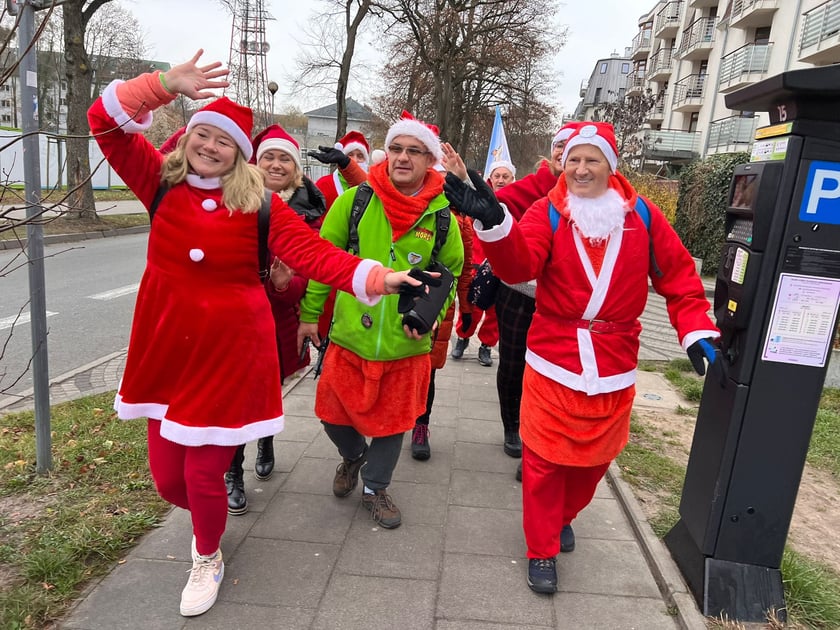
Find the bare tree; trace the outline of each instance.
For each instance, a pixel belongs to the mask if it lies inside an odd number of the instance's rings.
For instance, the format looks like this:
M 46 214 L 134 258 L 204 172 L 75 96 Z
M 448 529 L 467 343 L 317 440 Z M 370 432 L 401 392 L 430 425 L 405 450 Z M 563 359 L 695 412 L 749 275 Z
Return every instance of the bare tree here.
M 516 130 L 533 135 L 550 126 L 555 114 L 553 107 L 544 100 L 552 93 L 545 68 L 549 54 L 565 43 L 565 30 L 552 25 L 552 9 L 539 0 L 390 0 L 382 5 L 390 18 L 388 56 L 390 60 L 382 72 L 383 96 L 379 102 L 384 117 L 394 119 L 404 107 L 440 128 L 441 136 L 453 144 L 463 156 L 472 156 L 475 164 L 489 137 L 494 105 L 502 105 L 517 117 Z
M 662 100 L 664 92 L 655 95 L 651 88 L 646 88 L 642 93 L 627 95 L 620 100 L 613 91 L 608 92 L 610 97 L 595 110 L 595 120 L 602 120 L 613 124 L 616 134 L 616 142 L 620 157 L 631 161 L 637 161 L 641 156 L 643 147 L 639 134 L 649 117 L 652 110 Z
M 328 0 L 324 3 L 331 7 L 325 12 L 319 12 L 317 18 L 312 20 L 304 31 L 305 37 L 296 61 L 297 73 L 293 83 L 296 87 L 313 88 L 318 87 L 333 86 L 337 111 L 337 119 L 336 140 L 343 136 L 347 129 L 347 118 L 346 101 L 348 85 L 350 81 L 357 41 L 362 24 L 369 15 L 377 15 L 375 9 L 376 5 L 370 0 Z

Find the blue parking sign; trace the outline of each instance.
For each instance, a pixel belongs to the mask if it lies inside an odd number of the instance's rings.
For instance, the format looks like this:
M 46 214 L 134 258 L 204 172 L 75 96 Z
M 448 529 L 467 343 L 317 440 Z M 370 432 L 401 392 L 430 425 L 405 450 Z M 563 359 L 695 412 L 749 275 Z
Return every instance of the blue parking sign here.
M 799 213 L 799 219 L 805 222 L 835 224 L 840 224 L 840 162 L 815 161 L 810 164 L 808 172 L 803 199 Z

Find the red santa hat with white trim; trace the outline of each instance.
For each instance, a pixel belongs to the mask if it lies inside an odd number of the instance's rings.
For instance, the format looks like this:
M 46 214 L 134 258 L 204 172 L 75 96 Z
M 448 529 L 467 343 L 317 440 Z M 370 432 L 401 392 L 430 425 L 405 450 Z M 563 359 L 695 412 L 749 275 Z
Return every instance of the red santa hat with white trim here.
M 250 108 L 240 105 L 226 97 L 221 97 L 210 103 L 195 113 L 190 119 L 186 127 L 187 134 L 197 125 L 202 124 L 210 125 L 218 128 L 231 136 L 243 154 L 246 160 L 250 160 L 253 153 L 253 149 L 250 137 L 252 132 L 253 124 L 253 115 Z
M 300 148 L 298 142 L 281 126 L 277 124 L 273 124 L 266 128 L 254 138 L 253 143 L 256 163 L 266 151 L 274 149 L 282 151 L 290 156 L 298 168 L 301 169 L 301 161 Z
M 414 118 L 408 111 L 403 110 L 400 119 L 391 126 L 386 135 L 385 144 L 386 148 L 391 145 L 393 138 L 404 135 L 414 137 L 424 144 L 429 152 L 435 157 L 436 161 L 440 161 L 443 156 L 439 135 L 439 129 L 436 125 L 427 124 Z
M 585 144 L 593 145 L 600 149 L 606 158 L 612 173 L 616 171 L 618 159 L 618 153 L 613 125 L 605 122 L 587 122 L 578 127 L 569 138 L 564 147 L 561 163 L 565 167 L 566 160 L 572 148 Z
M 567 141 L 572 134 L 582 123 L 578 121 L 574 121 L 564 124 L 558 131 L 552 141 L 552 147 L 558 143 Z
M 336 143 L 335 147 L 347 155 L 354 150 L 358 150 L 362 152 L 364 156 L 364 162 L 370 161 L 370 149 L 369 144 L 362 133 L 354 130 L 351 130 Z

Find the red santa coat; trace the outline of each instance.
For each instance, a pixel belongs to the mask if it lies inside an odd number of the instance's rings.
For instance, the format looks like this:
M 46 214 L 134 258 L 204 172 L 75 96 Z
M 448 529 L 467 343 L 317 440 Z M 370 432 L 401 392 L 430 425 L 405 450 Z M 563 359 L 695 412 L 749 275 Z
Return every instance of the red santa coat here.
M 162 436 L 181 445 L 237 445 L 282 431 L 284 424 L 274 325 L 270 305 L 257 272 L 257 213 L 231 212 L 224 206 L 218 180 L 204 180 L 190 174 L 187 180 L 172 187 L 159 205 L 149 237 L 147 263 L 139 288 L 125 369 L 114 406 L 121 418 L 151 417 L 160 419 Z M 148 209 L 158 187 L 163 157 L 139 132 L 152 122 L 148 114 L 136 122 L 130 121 L 120 106 L 113 83 L 87 112 L 90 126 L 107 160 Z M 358 260 L 319 238 L 276 194 L 272 198 L 269 247 L 288 264 L 308 276 L 364 297 L 367 274 L 376 263 Z
M 707 315 L 709 304 L 690 255 L 660 210 L 648 200 L 651 217 L 650 229 L 656 260 L 665 275 L 658 277 L 650 268 L 648 228 L 634 210 L 627 213 L 623 230 L 609 238 L 600 272 L 596 276 L 579 234 L 566 219 L 561 219 L 556 230 L 552 230 L 549 214 L 549 198 L 563 214 L 567 194 L 565 178 L 561 177 L 548 197 L 536 201 L 517 224 L 508 214 L 502 224 L 488 230 L 476 230 L 496 273 L 509 285 L 537 278 L 536 309 L 528 335 L 526 361 L 535 371 L 562 385 L 591 395 L 624 389 L 635 383 L 641 325 L 638 320 L 646 304 L 649 275 L 656 291 L 665 297 L 670 320 L 684 349 L 699 338 L 719 336 L 719 332 Z M 636 203 L 636 193 L 624 177 L 616 173 L 609 184 L 622 195 L 631 209 Z M 591 329 L 580 320 L 601 320 L 609 324 L 595 323 Z

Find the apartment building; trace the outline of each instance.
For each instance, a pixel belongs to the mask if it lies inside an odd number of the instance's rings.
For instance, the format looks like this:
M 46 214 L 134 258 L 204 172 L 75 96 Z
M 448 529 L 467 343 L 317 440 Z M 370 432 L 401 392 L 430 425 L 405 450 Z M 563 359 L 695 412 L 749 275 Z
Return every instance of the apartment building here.
M 840 0 L 659 0 L 640 20 L 629 53 L 633 71 L 628 75 L 626 94 L 631 95 L 648 87 L 659 97 L 644 131 L 644 161 L 662 164 L 682 163 L 712 154 L 749 150 L 757 127 L 770 124 L 765 112 L 741 112 L 729 110 L 724 103 L 725 95 L 742 87 L 788 70 L 840 63 Z
M 599 59 L 595 65 L 591 75 L 588 80 L 581 81 L 580 94 L 581 99 L 574 113 L 573 118 L 579 120 L 589 120 L 593 119 L 598 106 L 606 102 L 624 99 L 628 86 L 628 77 L 631 73 L 632 65 L 629 48 L 625 48 L 623 57 L 616 52 L 612 53 L 609 58 Z

